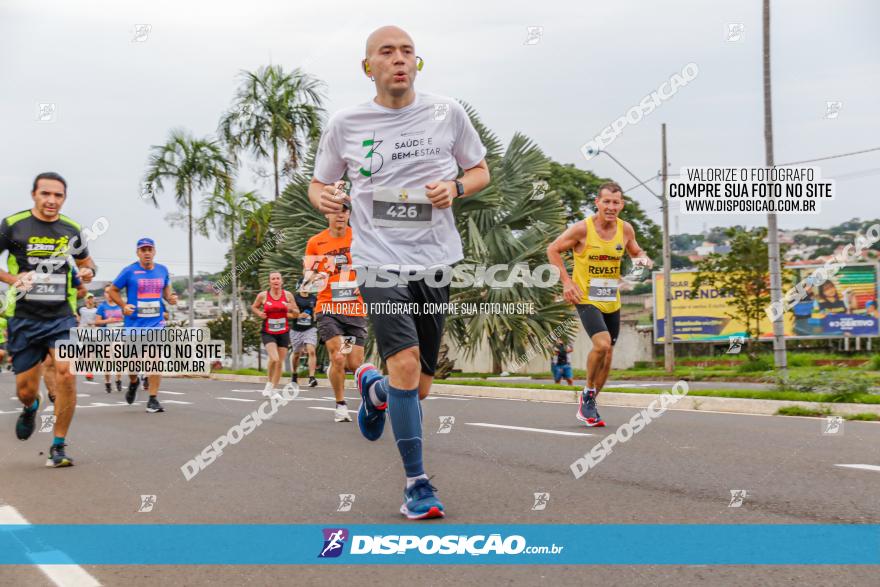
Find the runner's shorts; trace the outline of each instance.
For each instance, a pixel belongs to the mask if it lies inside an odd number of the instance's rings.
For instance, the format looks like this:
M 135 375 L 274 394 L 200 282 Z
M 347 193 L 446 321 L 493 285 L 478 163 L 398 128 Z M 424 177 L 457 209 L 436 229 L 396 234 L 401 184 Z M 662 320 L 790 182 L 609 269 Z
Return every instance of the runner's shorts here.
M 49 349 L 54 348 L 54 342 L 61 340 L 69 340 L 69 329 L 78 327 L 75 316 L 67 316 L 48 320 L 41 320 L 13 317 L 8 319 L 8 337 L 7 350 L 12 356 L 13 369 L 15 373 L 22 373 L 41 363 L 47 356 Z
M 571 365 L 567 363 L 563 365 L 553 364 L 551 365 L 554 381 L 558 382 L 563 379 L 573 379 L 573 374 Z
M 313 327 L 303 331 L 290 330 L 290 335 L 292 350 L 294 352 L 304 351 L 307 345 L 317 346 L 317 329 Z
M 324 343 L 337 336 L 351 336 L 355 337 L 355 346 L 364 346 L 367 338 L 366 318 L 361 316 L 349 316 L 341 314 L 332 314 L 316 313 L 317 325 L 317 330 L 321 340 Z
M 360 290 L 363 298 L 369 307 L 375 308 L 382 304 L 392 304 L 415 309 L 406 313 L 370 313 L 370 319 L 381 357 L 385 359 L 407 348 L 418 347 L 421 361 L 421 372 L 431 376 L 435 373 L 446 315 L 439 313 L 426 313 L 420 310 L 428 304 L 447 304 L 449 300 L 449 285 L 441 287 L 432 287 L 426 284 L 424 279 L 408 281 L 405 285 L 399 285 L 391 287 L 361 286 Z
M 600 332 L 608 332 L 611 338 L 611 342 L 612 346 L 616 343 L 620 329 L 620 310 L 610 313 L 604 313 L 594 306 L 589 304 L 577 304 L 576 307 L 581 321 L 590 339 L 596 334 Z
M 290 343 L 290 335 L 287 333 L 272 334 L 261 331 L 260 336 L 263 344 L 275 343 L 279 347 L 287 348 Z

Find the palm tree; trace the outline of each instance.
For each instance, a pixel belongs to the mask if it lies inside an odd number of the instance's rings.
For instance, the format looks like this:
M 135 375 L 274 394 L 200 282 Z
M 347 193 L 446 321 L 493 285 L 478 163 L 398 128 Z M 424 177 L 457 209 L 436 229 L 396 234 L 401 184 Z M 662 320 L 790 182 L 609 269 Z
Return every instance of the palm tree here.
M 457 201 L 454 210 L 457 226 L 462 238 L 466 263 L 488 266 L 502 264 L 512 267 L 518 263 L 525 263 L 531 268 L 547 263 L 545 249 L 566 225 L 566 210 L 555 191 L 548 191 L 541 200 L 533 197 L 533 182 L 549 177 L 550 161 L 536 144 L 520 133 L 515 133 L 505 149 L 495 134 L 483 125 L 474 109 L 467 104 L 463 105 L 487 150 L 486 158 L 492 181 L 484 190 L 466 199 Z M 561 297 L 559 285 L 549 289 L 518 285 L 494 289 L 488 286 L 452 290 L 449 302 L 472 303 L 517 302 L 534 304 L 535 314 L 484 314 L 469 316 L 461 314 L 447 317 L 447 332 L 466 357 L 472 357 L 487 343 L 493 360 L 493 372 L 500 372 L 504 364 L 534 350 L 546 356 L 547 339 L 556 327 L 565 324 L 571 313 L 569 306 Z M 574 332 L 573 322 L 563 329 L 570 334 Z M 507 272 L 497 273 L 497 279 L 506 280 Z
M 547 192 L 543 199 L 532 199 L 533 182 L 549 175 L 550 162 L 533 142 L 517 132 L 505 149 L 497 137 L 482 124 L 474 110 L 465 104 L 465 108 L 487 151 L 486 157 L 492 179 L 490 185 L 477 194 L 455 202 L 454 212 L 457 226 L 462 237 L 466 263 L 482 265 L 526 263 L 531 267 L 546 263 L 546 246 L 565 227 L 566 211 L 555 191 Z M 447 333 L 466 357 L 472 357 L 487 344 L 492 355 L 494 371 L 500 371 L 505 361 L 511 361 L 534 349 L 546 356 L 547 344 L 541 342 L 558 326 L 566 324 L 571 314 L 568 304 L 561 299 L 561 286 L 545 289 L 516 286 L 494 290 L 487 286 L 452 290 L 450 302 L 533 302 L 536 313 L 532 315 L 452 315 L 447 318 Z M 285 237 L 276 250 L 265 258 L 261 270 L 280 270 L 299 276 L 302 271 L 302 258 L 307 240 L 327 226 L 326 219 L 311 206 L 307 194 L 314 151 L 314 145 L 300 175 L 296 174 L 275 205 L 272 220 L 273 230 L 284 231 Z M 569 321 L 562 331 L 572 334 L 576 323 Z M 500 271 L 496 278 L 503 280 L 508 276 Z
M 313 140 L 320 136 L 323 107 L 322 82 L 297 69 L 287 74 L 282 67 L 271 65 L 259 68 L 256 72 L 243 71 L 241 75 L 242 81 L 236 93 L 232 109 L 223 116 L 219 125 L 219 134 L 236 158 L 242 151 L 250 151 L 259 158 L 272 158 L 275 201 L 280 195 L 280 174 L 292 174 L 300 165 L 304 141 Z
M 183 130 L 177 129 L 171 132 L 168 141 L 163 145 L 152 145 L 144 182 L 144 190 L 154 205 L 158 206 L 156 195 L 168 188 L 173 189 L 176 202 L 181 211 L 185 215 L 188 229 L 188 276 L 189 322 L 191 328 L 194 324 L 194 283 L 193 260 L 193 235 L 195 220 L 193 216 L 193 191 L 197 193 L 213 188 L 223 191 L 229 190 L 232 180 L 232 165 L 217 142 L 206 138 L 196 139 Z
M 207 235 L 210 228 L 214 229 L 216 235 L 222 239 L 229 239 L 231 260 L 232 294 L 232 350 L 233 368 L 238 370 L 241 347 L 239 297 L 236 252 L 236 243 L 237 235 L 241 230 L 246 230 L 253 217 L 260 210 L 262 202 L 255 192 L 235 193 L 229 189 L 225 191 L 215 191 L 204 204 L 204 214 L 198 221 L 198 228 L 202 233 Z

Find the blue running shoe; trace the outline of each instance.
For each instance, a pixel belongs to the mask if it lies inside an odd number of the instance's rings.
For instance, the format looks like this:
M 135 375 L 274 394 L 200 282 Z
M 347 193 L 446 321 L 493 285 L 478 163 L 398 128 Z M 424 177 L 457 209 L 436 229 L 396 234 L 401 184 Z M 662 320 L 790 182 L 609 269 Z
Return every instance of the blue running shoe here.
M 35 419 L 40 407 L 41 396 L 36 397 L 37 405 L 35 409 L 29 410 L 26 408 L 22 408 L 22 412 L 17 421 L 15 430 L 17 438 L 20 440 L 27 440 L 33 433 L 35 429 Z
M 429 479 L 422 478 L 417 480 L 412 487 L 405 489 L 404 494 L 405 501 L 400 510 L 409 519 L 416 520 L 436 518 L 445 516 L 444 507 L 434 494 L 436 488 L 432 486 Z
M 598 412 L 596 405 L 596 396 L 597 392 L 593 390 L 589 391 L 585 390 L 580 394 L 579 403 L 579 408 L 577 414 L 577 419 L 585 422 L 588 427 L 604 427 L 605 424 Z
M 46 463 L 46 467 L 62 467 L 73 466 L 73 460 L 71 457 L 67 456 L 65 450 L 66 444 L 53 445 L 50 447 L 50 453 Z
M 379 406 L 373 406 L 370 400 L 368 391 L 371 385 L 381 380 L 382 376 L 373 364 L 365 363 L 358 367 L 355 373 L 355 378 L 362 401 L 358 413 L 357 420 L 362 436 L 371 441 L 376 441 L 381 437 L 385 426 L 387 402 Z

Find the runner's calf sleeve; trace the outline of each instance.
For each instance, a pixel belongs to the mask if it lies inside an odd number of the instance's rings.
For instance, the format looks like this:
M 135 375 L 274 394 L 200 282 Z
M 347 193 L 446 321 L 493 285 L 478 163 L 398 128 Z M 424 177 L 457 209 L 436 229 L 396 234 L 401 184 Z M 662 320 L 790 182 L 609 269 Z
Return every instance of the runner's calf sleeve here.
M 418 396 L 418 389 L 407 390 L 397 389 L 386 382 L 385 387 L 388 394 L 388 412 L 398 449 L 401 455 L 407 477 L 417 477 L 424 474 L 422 454 L 422 436 L 421 413 Z

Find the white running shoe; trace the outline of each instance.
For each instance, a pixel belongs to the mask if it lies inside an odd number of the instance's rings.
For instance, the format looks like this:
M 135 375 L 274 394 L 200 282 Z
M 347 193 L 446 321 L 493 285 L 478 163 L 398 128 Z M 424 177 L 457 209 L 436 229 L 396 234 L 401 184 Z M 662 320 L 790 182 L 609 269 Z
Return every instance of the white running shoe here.
M 348 412 L 348 406 L 344 404 L 337 404 L 334 417 L 335 422 L 351 422 L 352 420 Z
M 274 389 L 273 385 L 269 382 L 267 382 L 262 392 L 263 396 L 269 397 L 273 395 L 275 390 Z

